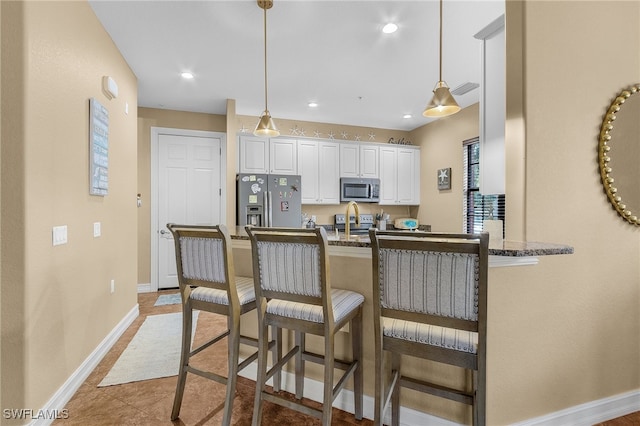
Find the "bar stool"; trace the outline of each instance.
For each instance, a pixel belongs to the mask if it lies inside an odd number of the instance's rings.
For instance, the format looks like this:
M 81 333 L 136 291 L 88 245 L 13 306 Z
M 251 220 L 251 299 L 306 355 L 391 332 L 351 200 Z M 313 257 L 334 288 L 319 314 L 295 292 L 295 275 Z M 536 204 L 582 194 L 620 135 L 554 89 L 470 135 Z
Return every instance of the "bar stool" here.
M 327 426 L 331 424 L 333 402 L 349 377 L 354 376 L 355 419 L 362 419 L 363 386 L 362 361 L 362 306 L 365 298 L 359 293 L 340 289 L 331 289 L 325 228 L 304 229 L 295 228 L 262 228 L 246 227 L 251 239 L 259 333 L 258 372 L 252 425 L 257 426 L 261 423 L 263 401 L 268 401 L 321 419 L 323 425 Z M 324 365 L 323 410 L 314 409 L 297 401 L 290 401 L 274 393 L 265 391 L 265 382 L 295 356 L 295 396 L 299 401 L 302 397 L 306 361 Z M 295 346 L 268 371 L 266 363 L 267 350 L 266 335 L 268 325 L 295 330 Z M 352 362 L 337 360 L 334 354 L 334 336 L 348 322 L 350 327 L 352 350 Z M 305 347 L 305 334 L 324 336 L 324 354 L 309 353 Z M 334 387 L 334 368 L 345 370 Z
M 257 351 L 239 364 L 239 347 L 241 343 L 257 347 L 257 339 L 240 335 L 240 318 L 242 314 L 254 310 L 256 306 L 253 279 L 249 277 L 236 277 L 233 262 L 231 242 L 229 235 L 224 225 L 214 226 L 196 226 L 169 224 L 166 226 L 174 236 L 177 273 L 182 302 L 183 322 L 181 357 L 178 378 L 171 419 L 176 420 L 179 416 L 186 381 L 187 373 L 192 373 L 226 385 L 226 393 L 222 425 L 230 425 L 237 378 L 238 373 L 258 357 Z M 194 309 L 225 315 L 228 319 L 228 329 L 191 351 L 192 327 L 192 313 Z M 190 365 L 190 358 L 201 351 L 222 340 L 228 336 L 228 372 L 227 377 L 211 372 L 202 370 Z M 274 341 L 267 344 L 273 351 L 274 359 L 279 359 L 278 344 Z M 280 374 L 274 376 L 274 388 L 280 389 Z M 281 330 L 272 330 L 275 341 L 281 337 Z
M 421 232 L 380 231 L 370 229 L 373 264 L 373 291 L 375 346 L 375 425 L 383 424 L 385 410 L 391 401 L 391 425 L 399 426 L 400 398 L 400 386 L 471 405 L 473 409 L 473 425 L 485 426 L 486 388 L 486 347 L 488 234 L 441 234 Z M 473 390 L 468 392 L 432 383 L 422 379 L 403 376 L 401 372 L 401 354 L 461 367 L 473 371 Z M 384 366 L 384 350 L 391 353 L 391 383 L 385 383 L 385 376 L 389 376 Z

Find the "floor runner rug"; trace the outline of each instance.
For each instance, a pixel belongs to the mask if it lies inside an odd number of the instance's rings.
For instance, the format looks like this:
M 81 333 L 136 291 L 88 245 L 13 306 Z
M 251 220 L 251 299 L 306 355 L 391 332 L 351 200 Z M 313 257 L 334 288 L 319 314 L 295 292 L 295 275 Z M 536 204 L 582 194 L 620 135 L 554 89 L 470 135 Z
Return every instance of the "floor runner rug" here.
M 164 305 L 177 304 L 181 303 L 181 297 L 180 293 L 176 293 L 174 294 L 164 294 L 159 296 L 154 305 L 155 306 L 160 306 Z
M 110 371 L 98 386 L 100 387 L 177 375 L 180 359 L 182 327 L 182 312 L 157 315 L 151 315 L 147 317 L 125 350 L 120 356 Z M 195 331 L 199 311 L 193 311 L 192 339 Z

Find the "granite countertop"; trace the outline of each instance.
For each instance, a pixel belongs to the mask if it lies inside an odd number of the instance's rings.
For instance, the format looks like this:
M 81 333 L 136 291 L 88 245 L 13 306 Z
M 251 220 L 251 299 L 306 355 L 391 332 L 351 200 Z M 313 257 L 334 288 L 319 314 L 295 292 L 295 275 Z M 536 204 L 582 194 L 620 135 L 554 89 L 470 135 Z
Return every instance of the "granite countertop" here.
M 489 255 L 497 256 L 520 257 L 532 257 L 552 255 L 573 254 L 575 249 L 570 246 L 562 244 L 538 242 L 527 242 L 505 241 L 501 244 L 497 245 L 490 245 L 489 250 Z M 328 243 L 330 246 L 370 248 L 370 241 L 368 235 L 356 236 L 352 235 L 350 240 L 347 241 L 343 233 L 337 239 L 335 234 L 329 233 L 328 238 Z M 248 235 L 240 233 L 237 235 L 231 235 L 231 239 L 244 240 L 248 240 Z

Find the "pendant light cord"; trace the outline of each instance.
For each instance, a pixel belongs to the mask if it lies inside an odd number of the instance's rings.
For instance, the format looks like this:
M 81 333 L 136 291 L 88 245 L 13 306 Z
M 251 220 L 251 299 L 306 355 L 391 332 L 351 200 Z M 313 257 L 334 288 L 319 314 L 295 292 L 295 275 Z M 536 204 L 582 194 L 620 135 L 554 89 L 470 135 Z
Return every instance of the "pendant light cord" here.
M 442 36 L 443 32 L 442 30 L 443 0 L 440 0 L 440 4 L 439 21 L 439 71 L 439 81 L 442 82 Z
M 264 72 L 265 94 L 265 111 L 268 111 L 267 100 L 267 44 L 267 9 L 265 5 L 264 9 Z

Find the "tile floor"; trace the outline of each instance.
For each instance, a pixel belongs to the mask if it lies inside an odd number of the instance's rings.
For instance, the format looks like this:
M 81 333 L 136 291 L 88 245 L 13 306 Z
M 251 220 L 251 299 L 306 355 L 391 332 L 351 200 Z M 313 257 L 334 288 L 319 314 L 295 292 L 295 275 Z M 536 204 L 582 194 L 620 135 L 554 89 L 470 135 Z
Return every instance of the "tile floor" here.
M 176 312 L 180 312 L 180 305 L 153 306 L 159 293 L 139 294 L 140 314 L 87 379 L 67 405 L 68 419 L 55 420 L 54 425 L 143 425 L 217 425 L 221 423 L 225 392 L 223 385 L 192 374 L 188 374 L 185 393 L 179 419 L 173 423 L 170 418 L 177 376 L 143 381 L 99 388 L 97 386 L 111 368 L 148 315 Z M 232 421 L 233 425 L 251 425 L 255 387 L 251 380 L 239 378 L 235 397 Z M 318 420 L 279 406 L 265 402 L 263 412 L 263 425 L 320 425 Z M 224 342 L 202 352 L 192 359 L 197 365 L 226 375 L 226 350 Z M 194 340 L 194 347 L 226 326 L 226 317 L 200 312 Z M 333 423 L 346 426 L 357 425 L 369 426 L 374 423 L 368 420 L 357 421 L 352 414 L 334 408 Z M 320 407 L 318 403 L 309 400 L 310 405 Z M 174 289 L 160 294 L 175 293 Z
M 640 426 L 640 411 L 636 412 L 628 415 L 607 421 L 600 423 L 594 426 Z
M 99 388 L 97 386 L 111 368 L 148 315 L 176 312 L 180 312 L 180 305 L 153 306 L 159 294 L 166 294 L 176 292 L 172 290 L 158 293 L 139 294 L 140 314 L 87 379 L 66 406 L 69 418 L 55 421 L 53 425 L 80 425 L 84 426 L 109 425 L 217 425 L 221 423 L 225 389 L 222 385 L 192 374 L 188 375 L 183 403 L 179 420 L 171 422 L 170 417 L 176 385 L 176 376 Z M 253 410 L 254 386 L 252 381 L 239 377 L 234 405 L 232 424 L 237 426 L 250 425 Z M 321 424 L 317 420 L 276 405 L 264 402 L 263 425 L 290 425 L 303 426 Z M 209 368 L 221 374 L 226 374 L 226 358 L 225 345 L 222 344 L 198 354 L 198 366 Z M 199 316 L 194 346 L 225 326 L 225 317 L 202 312 Z M 333 424 L 346 426 L 359 425 L 372 425 L 371 420 L 356 421 L 352 414 L 334 409 Z M 640 426 L 640 412 L 598 424 L 597 426 Z M 309 401 L 310 405 L 318 407 L 318 403 Z

